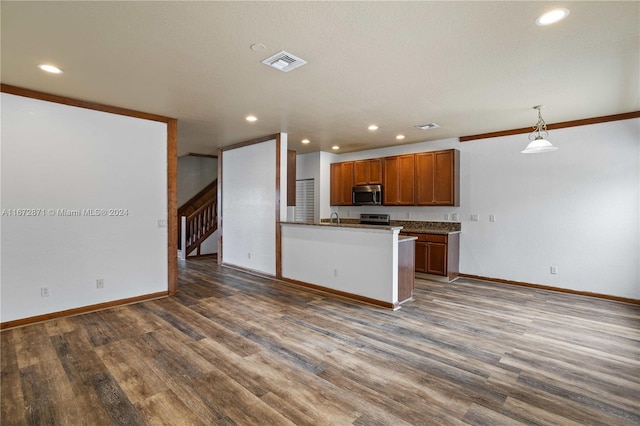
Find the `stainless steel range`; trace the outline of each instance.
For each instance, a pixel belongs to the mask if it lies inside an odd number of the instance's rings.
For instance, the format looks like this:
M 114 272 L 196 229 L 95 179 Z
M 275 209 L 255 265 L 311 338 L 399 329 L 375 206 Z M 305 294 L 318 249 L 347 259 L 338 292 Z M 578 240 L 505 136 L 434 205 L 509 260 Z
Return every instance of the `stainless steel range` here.
M 360 224 L 388 226 L 390 225 L 390 214 L 360 214 Z

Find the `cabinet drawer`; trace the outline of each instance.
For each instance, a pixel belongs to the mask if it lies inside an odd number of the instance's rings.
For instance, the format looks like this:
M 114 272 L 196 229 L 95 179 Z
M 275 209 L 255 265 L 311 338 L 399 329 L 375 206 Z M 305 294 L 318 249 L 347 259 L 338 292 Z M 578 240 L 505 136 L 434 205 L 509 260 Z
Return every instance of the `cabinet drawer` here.
M 430 242 L 447 243 L 447 236 L 445 235 L 429 234 L 416 234 L 417 238 L 418 236 L 418 241 L 426 242 Z

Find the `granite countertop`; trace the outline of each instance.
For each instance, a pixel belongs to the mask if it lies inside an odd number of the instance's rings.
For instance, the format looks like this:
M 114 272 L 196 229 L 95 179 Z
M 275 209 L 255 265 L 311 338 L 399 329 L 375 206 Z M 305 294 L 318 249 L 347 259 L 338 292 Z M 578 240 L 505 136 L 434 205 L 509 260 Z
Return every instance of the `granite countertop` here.
M 445 222 L 423 221 L 405 221 L 391 220 L 391 225 L 402 226 L 402 233 L 427 234 L 434 234 L 447 235 L 461 232 L 461 222 Z
M 373 225 L 364 225 L 357 223 L 360 221 L 350 222 L 343 222 L 342 219 L 340 224 L 332 223 L 334 224 L 324 221 L 319 223 L 317 222 L 281 222 L 281 224 L 305 225 L 310 226 L 330 227 L 335 228 L 354 228 L 365 229 L 388 230 L 399 230 L 403 227 L 396 225 L 385 226 Z
M 395 220 L 391 220 L 389 227 L 374 225 L 359 225 L 359 219 L 347 218 L 341 219 L 340 227 L 341 226 L 364 227 L 381 229 L 394 229 L 402 226 L 401 233 L 426 234 L 430 234 L 447 235 L 461 232 L 461 222 L 447 222 L 425 221 Z M 321 219 L 321 224 L 328 224 L 329 219 Z
M 417 240 L 417 237 L 413 236 L 401 235 L 399 235 L 398 240 L 398 242 L 403 242 L 408 241 Z
M 425 228 L 403 229 L 402 229 L 401 233 L 422 234 L 426 234 L 447 235 L 461 233 L 461 231 L 455 231 L 439 229 L 434 229 L 426 227 Z

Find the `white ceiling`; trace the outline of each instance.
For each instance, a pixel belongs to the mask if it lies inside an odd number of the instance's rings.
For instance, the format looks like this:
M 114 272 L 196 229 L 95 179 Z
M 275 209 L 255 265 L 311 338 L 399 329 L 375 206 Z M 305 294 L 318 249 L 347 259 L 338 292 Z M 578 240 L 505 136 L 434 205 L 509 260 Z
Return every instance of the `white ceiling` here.
M 533 105 L 544 104 L 543 117 L 551 123 L 640 110 L 640 2 L 231 2 L 1 2 L 1 82 L 59 95 L 173 117 L 179 119 L 179 155 L 188 152 L 214 154 L 219 147 L 281 131 L 289 133 L 289 147 L 300 152 L 329 151 L 337 143 L 346 152 L 398 144 L 394 135 L 404 134 L 408 143 L 533 126 L 537 118 Z M 308 64 L 286 74 L 261 64 L 262 60 L 283 49 L 306 60 Z M 542 28 L 533 23 L 540 14 L 555 7 L 568 7 L 571 12 L 567 20 Z M 40 63 L 54 63 L 66 71 L 61 75 L 47 75 L 35 67 Z M 440 128 L 423 132 L 413 126 L 436 121 Z M 266 50 L 258 53 L 249 48 L 254 43 L 265 44 Z M 381 126 L 377 133 L 366 130 L 371 122 Z M 243 118 L 252 113 L 259 121 L 250 124 Z M 299 141 L 309 137 L 312 143 L 304 147 Z

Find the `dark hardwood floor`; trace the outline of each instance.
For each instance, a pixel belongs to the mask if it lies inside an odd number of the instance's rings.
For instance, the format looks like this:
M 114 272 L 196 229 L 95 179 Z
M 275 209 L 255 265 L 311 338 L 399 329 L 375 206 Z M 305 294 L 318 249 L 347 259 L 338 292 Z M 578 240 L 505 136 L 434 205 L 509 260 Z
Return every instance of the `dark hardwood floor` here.
M 367 425 L 440 424 L 640 425 L 640 306 L 561 293 L 462 279 L 452 284 L 418 281 L 414 300 L 395 312 L 217 266 L 214 259 L 197 259 L 181 264 L 180 293 L 176 296 L 4 331 L 1 335 L 1 425 L 225 425 L 230 424 Z

